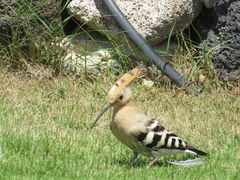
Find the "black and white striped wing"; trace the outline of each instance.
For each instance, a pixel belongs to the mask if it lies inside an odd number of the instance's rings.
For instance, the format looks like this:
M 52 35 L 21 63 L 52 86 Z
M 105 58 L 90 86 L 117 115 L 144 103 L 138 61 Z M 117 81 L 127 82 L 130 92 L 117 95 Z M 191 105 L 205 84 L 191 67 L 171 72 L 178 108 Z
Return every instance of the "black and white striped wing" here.
M 139 133 L 137 137 L 138 142 L 145 146 L 145 147 L 150 149 L 152 151 L 158 151 L 165 150 L 165 152 L 169 151 L 170 154 L 172 150 L 177 151 L 183 151 L 195 154 L 202 155 L 206 155 L 206 153 L 195 148 L 190 146 L 184 141 L 175 134 L 169 131 L 159 124 L 159 122 L 153 119 L 147 124 L 146 129 L 146 131 L 144 132 Z

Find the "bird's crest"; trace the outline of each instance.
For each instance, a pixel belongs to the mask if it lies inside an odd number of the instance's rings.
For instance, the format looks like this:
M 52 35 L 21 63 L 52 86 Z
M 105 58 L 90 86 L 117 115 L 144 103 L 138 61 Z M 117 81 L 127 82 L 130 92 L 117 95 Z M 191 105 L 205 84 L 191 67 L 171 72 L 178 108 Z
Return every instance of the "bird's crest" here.
M 117 80 L 110 90 L 109 92 L 109 96 L 113 97 L 118 94 L 122 92 L 124 89 L 125 88 L 130 85 L 133 80 L 137 78 L 137 77 L 140 73 L 141 71 L 139 67 L 137 67 L 133 69 L 132 70 L 125 74 L 118 80 Z

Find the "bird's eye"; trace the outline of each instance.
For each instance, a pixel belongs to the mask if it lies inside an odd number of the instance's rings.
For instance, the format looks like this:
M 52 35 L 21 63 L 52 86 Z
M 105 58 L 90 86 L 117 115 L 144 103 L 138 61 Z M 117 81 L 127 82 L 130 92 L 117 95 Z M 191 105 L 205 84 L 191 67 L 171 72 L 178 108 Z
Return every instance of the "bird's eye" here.
M 122 100 L 123 99 L 123 95 L 120 95 L 119 98 L 119 100 Z

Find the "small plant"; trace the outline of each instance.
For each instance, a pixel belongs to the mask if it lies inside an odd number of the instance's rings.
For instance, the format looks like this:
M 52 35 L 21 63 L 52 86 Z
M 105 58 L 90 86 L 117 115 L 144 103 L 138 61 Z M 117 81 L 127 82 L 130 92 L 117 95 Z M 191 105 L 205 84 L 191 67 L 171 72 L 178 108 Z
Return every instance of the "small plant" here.
M 7 16 L 12 25 L 11 32 L 11 37 L 8 37 L 7 45 L 1 45 L 0 51 L 1 61 L 1 65 L 13 69 L 17 69 L 22 70 L 26 69 L 26 63 L 32 64 L 37 63 L 44 65 L 42 66 L 52 67 L 58 71 L 61 69 L 60 60 L 64 53 L 64 50 L 60 48 L 57 44 L 57 39 L 61 39 L 63 36 L 61 25 L 61 21 L 57 22 L 55 20 L 49 21 L 45 20 L 40 14 L 41 14 L 40 10 L 35 7 L 31 1 L 23 0 L 25 1 L 16 1 L 15 5 L 10 5 L 8 1 L 3 0 L 3 4 L 12 14 L 11 16 Z M 26 59 L 25 63 L 22 62 L 21 59 Z M 60 10 L 60 4 L 59 6 L 59 12 Z

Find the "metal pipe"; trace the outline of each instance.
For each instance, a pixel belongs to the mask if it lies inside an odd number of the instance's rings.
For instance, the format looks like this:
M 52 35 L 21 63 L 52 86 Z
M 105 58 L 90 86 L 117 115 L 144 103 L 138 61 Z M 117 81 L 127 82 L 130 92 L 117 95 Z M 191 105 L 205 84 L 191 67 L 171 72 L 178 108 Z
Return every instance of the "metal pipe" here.
M 123 30 L 127 32 L 128 35 L 137 46 L 144 51 L 144 53 L 148 56 L 155 66 L 159 69 L 169 78 L 173 81 L 176 85 L 181 87 L 186 85 L 188 81 L 186 81 L 188 80 L 177 71 L 168 63 L 163 61 L 153 49 L 141 36 L 128 20 L 116 4 L 114 0 L 103 0 L 104 3 L 113 16 L 113 17 Z

